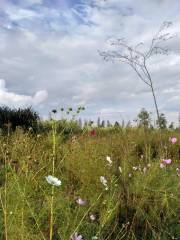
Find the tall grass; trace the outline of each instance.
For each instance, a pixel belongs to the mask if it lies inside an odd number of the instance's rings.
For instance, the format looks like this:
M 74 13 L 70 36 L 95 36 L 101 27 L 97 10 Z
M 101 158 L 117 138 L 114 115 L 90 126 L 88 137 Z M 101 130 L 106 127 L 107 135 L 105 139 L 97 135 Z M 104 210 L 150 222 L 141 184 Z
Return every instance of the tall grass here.
M 57 133 L 54 121 L 52 131 L 47 134 L 33 135 L 29 132 L 18 129 L 9 136 L 0 136 L 0 239 L 11 240 L 21 239 L 34 240 L 69 240 L 71 236 L 75 239 L 75 233 L 80 234 L 86 240 L 96 239 L 107 240 L 134 239 L 138 240 L 143 239 L 179 239 L 180 235 L 180 196 L 179 191 L 180 183 L 179 179 L 180 171 L 180 132 L 164 130 L 160 134 L 158 130 L 146 130 L 139 128 L 97 129 L 97 135 L 91 137 L 88 129 L 68 139 L 64 139 L 63 134 Z M 62 186 L 52 186 L 44 179 L 48 175 L 53 175 L 62 181 Z M 160 162 L 164 158 L 172 158 L 172 163 L 161 169 Z M 104 176 L 107 181 L 107 189 L 100 181 L 100 176 Z M 173 136 L 178 138 L 177 144 L 172 144 L 168 138 Z M 112 159 L 112 166 L 105 160 L 108 155 Z M 78 199 L 82 200 L 84 204 L 79 204 Z

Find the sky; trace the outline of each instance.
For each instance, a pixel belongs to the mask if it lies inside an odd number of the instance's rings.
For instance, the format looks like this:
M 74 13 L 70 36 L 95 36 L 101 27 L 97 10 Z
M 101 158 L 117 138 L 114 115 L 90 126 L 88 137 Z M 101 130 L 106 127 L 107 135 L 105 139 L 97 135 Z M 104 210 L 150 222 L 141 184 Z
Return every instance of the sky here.
M 128 65 L 118 62 L 106 61 L 99 55 L 99 51 L 110 49 L 109 39 L 125 38 L 128 44 L 133 45 L 144 42 L 144 50 L 148 49 L 154 35 L 164 21 L 171 21 L 173 24 L 169 30 L 175 37 L 166 42 L 167 47 L 171 50 L 169 56 L 153 56 L 148 65 L 153 81 L 160 112 L 165 113 L 169 121 L 177 122 L 180 109 L 180 49 L 179 44 L 180 36 L 180 0 L 174 0 L 48 0 L 0 0 L 0 105 L 6 105 L 10 107 L 24 107 L 31 106 L 40 113 L 42 118 L 47 118 L 51 110 L 56 108 L 58 110 L 62 107 L 66 108 L 70 106 L 76 108 L 83 105 L 86 109 L 79 117 L 94 120 L 98 118 L 113 121 L 131 120 L 135 119 L 140 109 L 144 107 L 150 112 L 155 113 L 151 90 L 138 77 L 136 73 Z

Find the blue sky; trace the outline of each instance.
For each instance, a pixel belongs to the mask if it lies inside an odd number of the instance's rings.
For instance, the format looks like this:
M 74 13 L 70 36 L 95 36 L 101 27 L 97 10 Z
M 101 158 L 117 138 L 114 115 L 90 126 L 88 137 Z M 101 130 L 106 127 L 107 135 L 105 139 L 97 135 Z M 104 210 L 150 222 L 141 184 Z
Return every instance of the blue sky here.
M 108 42 L 110 38 L 126 37 L 128 43 L 134 45 L 142 41 L 147 49 L 152 38 L 163 21 L 173 21 L 170 32 L 178 35 L 167 43 L 172 52 L 169 56 L 161 56 L 152 58 L 148 65 L 153 78 L 160 111 L 166 114 L 169 120 L 177 122 L 178 114 L 180 110 L 180 76 L 179 72 L 180 56 L 179 45 L 180 13 L 180 2 L 176 0 L 104 0 L 81 0 L 76 1 L 70 0 L 5 0 L 0 2 L 0 104 L 19 107 L 32 105 L 43 117 L 47 117 L 51 109 L 63 107 L 84 105 L 86 110 L 81 117 L 96 119 L 99 115 L 102 119 L 119 120 L 133 120 L 141 108 L 145 107 L 148 111 L 155 112 L 151 94 L 147 86 L 142 83 L 131 69 L 124 64 L 106 62 L 98 55 L 98 50 L 104 50 L 109 48 Z

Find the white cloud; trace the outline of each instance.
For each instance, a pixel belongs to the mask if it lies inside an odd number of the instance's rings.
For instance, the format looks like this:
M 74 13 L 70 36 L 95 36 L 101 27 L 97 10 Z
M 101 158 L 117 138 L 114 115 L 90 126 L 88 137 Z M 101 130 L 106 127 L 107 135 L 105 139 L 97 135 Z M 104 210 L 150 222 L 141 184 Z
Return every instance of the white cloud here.
M 25 3 L 33 5 L 34 4 L 42 4 L 43 0 L 23 0 L 24 3 L 25 1 Z
M 31 19 L 39 16 L 38 15 L 35 11 L 34 11 L 20 8 L 20 9 L 16 7 L 11 7 L 13 6 L 9 7 L 6 9 L 6 13 L 7 13 L 11 21 L 17 21 L 25 19 Z
M 6 89 L 6 84 L 4 79 L 0 79 L 0 104 L 2 105 L 6 105 L 12 107 L 20 107 L 35 106 L 42 103 L 47 99 L 48 95 L 47 91 L 43 90 L 39 91 L 36 92 L 34 96 L 30 96 L 21 94 L 16 94 L 18 93 L 11 92 Z
M 41 103 L 45 101 L 47 99 L 48 95 L 47 91 L 43 90 L 36 92 L 34 96 L 32 98 L 32 103 L 36 105 Z

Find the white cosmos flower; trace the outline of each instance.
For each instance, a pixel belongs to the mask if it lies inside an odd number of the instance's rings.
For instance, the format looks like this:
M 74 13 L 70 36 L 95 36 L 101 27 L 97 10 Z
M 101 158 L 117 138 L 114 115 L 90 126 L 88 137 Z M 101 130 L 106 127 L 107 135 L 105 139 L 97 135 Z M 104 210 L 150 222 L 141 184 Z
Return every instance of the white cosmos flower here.
M 56 186 L 60 186 L 62 183 L 60 182 L 62 181 L 57 178 L 53 176 L 49 175 L 45 177 L 47 182 L 52 185 Z

